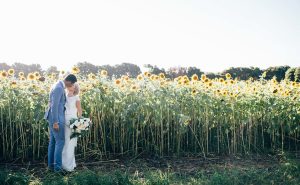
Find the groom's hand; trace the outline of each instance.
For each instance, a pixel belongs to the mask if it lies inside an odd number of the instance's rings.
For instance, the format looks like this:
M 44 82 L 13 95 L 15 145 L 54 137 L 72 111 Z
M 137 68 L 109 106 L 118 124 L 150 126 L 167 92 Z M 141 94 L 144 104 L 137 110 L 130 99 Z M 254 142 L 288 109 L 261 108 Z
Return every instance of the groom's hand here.
M 59 124 L 57 122 L 53 124 L 53 129 L 57 131 L 59 130 Z

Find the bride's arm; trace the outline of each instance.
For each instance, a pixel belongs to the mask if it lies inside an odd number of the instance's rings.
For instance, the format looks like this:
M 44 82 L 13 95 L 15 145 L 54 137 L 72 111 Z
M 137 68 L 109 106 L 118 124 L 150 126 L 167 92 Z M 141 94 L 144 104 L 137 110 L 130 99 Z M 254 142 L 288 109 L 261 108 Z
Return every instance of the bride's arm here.
M 81 117 L 82 115 L 82 111 L 81 104 L 80 100 L 77 100 L 76 103 L 77 111 L 78 117 Z

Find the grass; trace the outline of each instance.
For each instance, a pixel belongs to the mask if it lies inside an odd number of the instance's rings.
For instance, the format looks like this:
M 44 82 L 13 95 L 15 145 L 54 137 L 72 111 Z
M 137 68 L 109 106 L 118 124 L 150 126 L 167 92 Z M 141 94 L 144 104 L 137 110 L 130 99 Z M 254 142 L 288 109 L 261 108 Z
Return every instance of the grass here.
M 215 161 L 201 164 L 195 159 L 186 159 L 176 160 L 172 159 L 168 161 L 158 161 L 156 164 L 137 159 L 128 163 L 124 162 L 116 164 L 113 162 L 96 166 L 80 165 L 75 172 L 64 175 L 48 172 L 44 167 L 24 168 L 4 168 L 0 169 L 0 184 L 6 185 L 20 185 L 24 184 L 37 185 L 41 184 L 46 185 L 97 185 L 109 185 L 113 184 L 120 185 L 158 185 L 181 184 L 219 185 L 262 184 L 272 184 L 293 185 L 300 184 L 300 162 L 296 159 L 284 159 L 279 162 L 271 161 L 267 162 L 263 160 L 259 161 L 255 160 L 237 159 L 232 160 L 222 159 L 223 162 L 221 163 Z
M 286 184 L 284 185 L 293 184 L 300 184 L 299 173 L 299 169 L 296 170 L 291 168 L 281 167 L 279 168 L 270 170 L 258 169 L 249 169 L 244 171 L 239 169 L 233 169 L 225 171 L 220 171 L 216 170 L 213 174 L 209 175 L 202 171 L 200 171 L 194 175 L 180 174 L 165 172 L 159 170 L 153 171 L 137 172 L 133 174 L 129 174 L 128 172 L 123 172 L 117 171 L 109 173 L 90 170 L 81 170 L 65 176 L 52 173 L 48 173 L 43 177 L 36 177 L 28 172 L 23 173 L 4 170 L 0 171 L 0 184 L 6 185 L 21 184 L 25 184 L 64 185 L 74 184 L 81 185 L 97 185 L 126 184 L 131 185 L 135 184 L 140 185 L 157 185 L 180 184 L 206 184 L 217 185 L 221 184 L 225 185 L 236 184 L 236 185 L 243 184 Z

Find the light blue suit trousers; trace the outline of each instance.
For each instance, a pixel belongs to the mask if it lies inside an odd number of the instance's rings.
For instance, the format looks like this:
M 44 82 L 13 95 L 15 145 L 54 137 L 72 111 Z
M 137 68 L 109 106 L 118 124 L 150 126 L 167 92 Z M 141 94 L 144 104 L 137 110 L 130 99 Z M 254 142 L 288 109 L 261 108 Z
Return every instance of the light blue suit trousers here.
M 48 167 L 53 170 L 56 171 L 60 171 L 62 168 L 62 151 L 64 146 L 65 138 L 64 132 L 65 118 L 65 107 L 66 99 L 63 81 L 59 81 L 59 82 L 55 84 L 51 90 L 49 98 L 50 99 L 50 103 L 44 118 L 48 120 L 50 132 L 50 140 L 48 148 Z M 58 122 L 59 126 L 59 130 L 57 131 L 53 129 L 53 124 Z

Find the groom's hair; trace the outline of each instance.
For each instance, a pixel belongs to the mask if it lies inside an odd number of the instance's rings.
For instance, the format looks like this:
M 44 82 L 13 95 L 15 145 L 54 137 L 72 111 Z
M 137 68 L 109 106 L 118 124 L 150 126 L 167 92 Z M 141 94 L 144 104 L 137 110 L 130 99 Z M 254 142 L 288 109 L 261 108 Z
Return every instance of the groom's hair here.
M 70 74 L 65 77 L 65 81 L 68 81 L 72 83 L 73 84 L 77 82 L 77 79 L 75 75 L 71 74 Z

